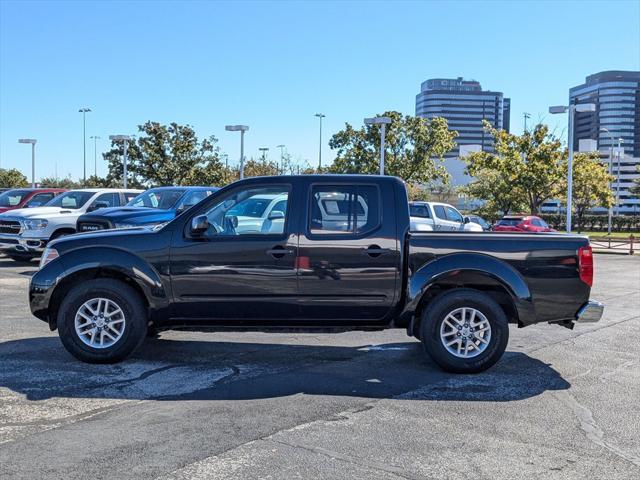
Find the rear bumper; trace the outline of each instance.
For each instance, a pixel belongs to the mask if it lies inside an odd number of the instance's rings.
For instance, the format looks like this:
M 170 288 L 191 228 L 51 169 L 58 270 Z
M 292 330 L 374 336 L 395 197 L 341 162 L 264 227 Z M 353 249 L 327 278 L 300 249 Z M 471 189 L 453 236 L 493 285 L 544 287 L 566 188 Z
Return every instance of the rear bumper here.
M 577 323 L 589 323 L 598 322 L 602 318 L 604 310 L 604 304 L 598 301 L 590 300 L 580 308 L 577 313 L 576 318 Z

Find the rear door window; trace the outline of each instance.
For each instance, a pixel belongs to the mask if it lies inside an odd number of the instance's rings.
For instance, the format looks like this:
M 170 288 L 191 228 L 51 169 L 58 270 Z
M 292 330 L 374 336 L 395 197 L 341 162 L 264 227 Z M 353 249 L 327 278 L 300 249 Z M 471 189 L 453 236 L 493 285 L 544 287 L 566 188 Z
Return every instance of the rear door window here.
M 430 218 L 430 216 L 429 207 L 425 205 L 410 205 L 410 216 L 412 216 L 422 218 Z
M 432 208 L 434 208 L 435 216 L 443 220 L 448 220 L 444 206 L 438 205 L 437 205 Z
M 379 191 L 377 185 L 313 185 L 311 191 L 308 231 L 311 235 L 332 235 L 359 236 L 371 232 L 380 225 L 380 206 Z

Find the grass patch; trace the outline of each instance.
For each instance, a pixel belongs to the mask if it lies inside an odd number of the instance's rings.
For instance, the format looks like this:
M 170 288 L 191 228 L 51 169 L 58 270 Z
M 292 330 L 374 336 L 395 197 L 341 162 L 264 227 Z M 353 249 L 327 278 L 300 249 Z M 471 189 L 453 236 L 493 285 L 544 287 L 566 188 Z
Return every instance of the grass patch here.
M 640 240 L 640 233 L 636 232 L 615 232 L 611 231 L 611 238 L 628 239 L 632 233 L 636 239 Z M 587 235 L 590 237 L 600 237 L 605 238 L 608 236 L 606 230 L 605 232 L 583 231 L 579 233 L 582 235 Z M 574 233 L 578 233 L 577 231 Z

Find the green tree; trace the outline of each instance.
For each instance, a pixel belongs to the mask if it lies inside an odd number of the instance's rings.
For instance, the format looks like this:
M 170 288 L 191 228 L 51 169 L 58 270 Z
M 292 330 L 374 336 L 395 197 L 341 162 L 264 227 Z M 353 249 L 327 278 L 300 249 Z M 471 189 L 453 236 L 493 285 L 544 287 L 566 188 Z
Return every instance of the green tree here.
M 279 167 L 277 163 L 263 158 L 257 160 L 252 158 L 246 162 L 244 169 L 244 177 L 268 176 L 279 175 Z
M 385 138 L 386 145 L 385 156 L 385 173 L 399 177 L 408 182 L 426 183 L 438 179 L 446 179 L 448 175 L 442 164 L 437 163 L 434 159 L 442 157 L 455 147 L 456 132 L 449 130 L 446 118 L 437 118 L 427 120 L 420 117 L 404 116 L 395 110 L 383 113 L 393 121 L 387 126 Z M 328 145 L 338 153 L 329 170 L 336 173 L 352 173 L 375 174 L 379 173 L 380 128 L 378 125 L 367 125 L 357 130 L 347 123 L 345 128 L 332 136 Z
M 223 166 L 220 160 L 219 149 L 216 145 L 217 140 L 213 135 L 200 141 L 191 126 L 174 123 L 163 125 L 157 122 L 150 121 L 138 126 L 139 136 L 136 140 L 128 142 L 128 182 L 131 186 L 204 184 L 204 179 L 218 185 L 223 176 Z M 108 182 L 122 185 L 123 168 L 122 161 L 123 141 L 112 141 L 112 149 L 103 155 L 109 166 Z
M 635 196 L 640 198 L 640 176 L 633 180 L 633 184 L 634 184 L 629 190 L 629 192 Z M 638 175 L 640 175 L 640 164 L 636 165 L 636 171 L 637 171 Z
M 482 176 L 486 172 L 495 172 L 501 182 L 505 182 L 504 187 L 508 185 L 524 197 L 531 214 L 538 214 L 541 204 L 562 192 L 563 164 L 567 155 L 566 149 L 562 148 L 561 143 L 549 130 L 548 126 L 539 124 L 533 130 L 521 135 L 511 134 L 503 130 L 496 130 L 490 123 L 485 121 L 484 128 L 495 140 L 495 154 L 472 153 L 465 158 L 467 165 L 467 173 L 474 177 Z M 492 196 L 488 200 L 498 200 L 497 196 Z
M 589 153 L 575 153 L 573 161 L 573 179 L 572 194 L 573 208 L 576 214 L 577 226 L 578 231 L 580 232 L 583 224 L 584 214 L 590 209 L 596 206 L 608 208 L 614 204 L 614 197 L 610 187 L 613 177 L 607 171 L 607 167 L 601 163 L 598 152 L 591 152 Z M 564 164 L 564 178 L 566 178 L 567 167 L 568 163 Z
M 58 178 L 50 177 L 46 177 L 41 179 L 40 185 L 44 187 L 54 188 L 75 189 L 82 188 L 82 184 L 81 181 L 74 181 L 69 174 L 69 177 Z
M 0 168 L 0 187 L 7 188 L 20 188 L 28 186 L 28 184 L 26 176 L 16 169 L 6 169 Z
M 472 167 L 467 169 L 474 172 L 474 179 L 467 185 L 461 188 L 461 192 L 469 197 L 486 201 L 482 208 L 484 214 L 494 218 L 505 215 L 511 212 L 521 211 L 526 209 L 528 205 L 526 200 L 526 196 L 520 188 L 514 187 L 510 176 L 503 170 L 484 168 L 478 168 L 476 164 L 482 164 L 486 159 L 482 158 L 491 154 L 484 152 L 473 152 L 465 159 Z

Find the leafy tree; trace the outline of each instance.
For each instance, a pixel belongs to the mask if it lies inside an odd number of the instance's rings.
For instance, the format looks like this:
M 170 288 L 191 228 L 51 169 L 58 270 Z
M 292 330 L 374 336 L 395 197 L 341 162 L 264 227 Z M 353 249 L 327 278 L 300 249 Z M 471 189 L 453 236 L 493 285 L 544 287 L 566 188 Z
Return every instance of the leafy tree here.
M 533 129 L 520 136 L 496 129 L 485 121 L 484 128 L 495 140 L 495 154 L 483 152 L 472 153 L 465 158 L 467 165 L 467 173 L 474 177 L 490 176 L 489 172 L 493 172 L 500 185 L 496 192 L 484 191 L 485 200 L 494 202 L 497 206 L 503 191 L 507 190 L 509 186 L 526 200 L 530 214 L 537 214 L 543 202 L 561 193 L 563 173 L 563 163 L 567 155 L 566 149 L 562 149 L 560 141 L 550 132 L 548 126 L 540 124 Z
M 7 188 L 20 188 L 28 186 L 28 184 L 26 176 L 16 169 L 6 169 L 0 168 L 0 187 Z
M 589 153 L 575 153 L 573 161 L 573 178 L 572 195 L 573 207 L 576 213 L 577 227 L 578 231 L 581 231 L 583 223 L 584 215 L 588 210 L 596 206 L 600 206 L 608 208 L 614 203 L 614 197 L 609 185 L 614 178 L 607 171 L 607 167 L 601 163 L 598 152 L 591 152 Z M 567 164 L 565 163 L 564 167 L 565 171 L 564 178 L 566 178 Z
M 526 209 L 527 205 L 525 194 L 520 188 L 514 187 L 508 175 L 504 175 L 504 171 L 492 170 L 485 168 L 474 168 L 475 175 L 473 181 L 461 188 L 461 192 L 470 197 L 486 201 L 482 208 L 484 216 L 488 214 L 491 218 L 495 218 L 506 215 L 510 212 L 522 211 Z M 480 162 L 484 161 L 481 157 L 491 154 L 484 152 L 473 152 L 467 159 L 470 164 L 474 164 L 480 157 Z
M 244 177 L 266 176 L 279 175 L 279 167 L 277 163 L 268 160 L 264 158 L 257 160 L 252 158 L 246 162 L 244 169 Z
M 54 188 L 75 189 L 82 188 L 82 184 L 81 181 L 75 181 L 69 176 L 61 178 L 48 177 L 42 178 L 40 184 L 44 187 Z
M 224 175 L 216 138 L 211 136 L 200 141 L 191 126 L 174 123 L 163 125 L 157 122 L 150 121 L 138 126 L 140 135 L 136 140 L 128 142 L 128 182 L 131 186 L 150 185 L 176 185 L 203 184 L 206 180 L 212 184 L 219 184 Z M 103 155 L 109 164 L 109 174 L 106 179 L 111 183 L 115 181 L 122 185 L 123 168 L 122 163 L 123 141 L 112 141 L 112 149 Z
M 385 174 L 401 177 L 406 181 L 425 183 L 437 179 L 446 179 L 448 175 L 443 165 L 436 163 L 435 158 L 440 158 L 455 147 L 454 139 L 458 133 L 449 130 L 446 118 L 437 118 L 427 120 L 420 117 L 404 116 L 398 111 L 388 111 L 383 114 L 393 120 L 386 128 Z M 338 153 L 329 170 L 336 173 L 352 173 L 375 174 L 379 173 L 380 128 L 378 125 L 367 125 L 357 130 L 347 123 L 344 129 L 333 135 L 328 145 Z

